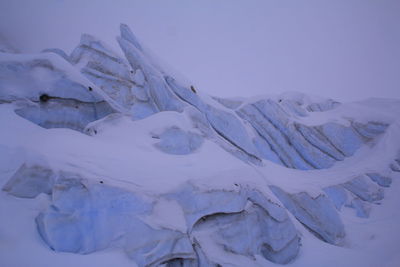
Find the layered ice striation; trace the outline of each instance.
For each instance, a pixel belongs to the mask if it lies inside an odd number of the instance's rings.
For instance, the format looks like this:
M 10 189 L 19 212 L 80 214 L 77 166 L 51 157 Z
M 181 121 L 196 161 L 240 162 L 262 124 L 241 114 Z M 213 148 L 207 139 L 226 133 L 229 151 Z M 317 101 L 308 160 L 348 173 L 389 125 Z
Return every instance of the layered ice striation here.
M 209 254 L 210 244 L 228 255 L 233 254 L 252 259 L 257 255 L 262 255 L 265 259 L 276 263 L 285 264 L 295 259 L 300 249 L 300 236 L 292 221 L 288 215 L 286 209 L 308 230 L 321 240 L 336 245 L 341 245 L 346 235 L 339 213 L 344 206 L 355 209 L 358 217 L 368 218 L 372 205 L 383 199 L 383 190 L 380 184 L 384 176 L 377 173 L 358 176 L 345 183 L 324 188 L 325 193 L 314 197 L 304 192 L 291 194 L 276 186 L 270 186 L 271 190 L 278 198 L 285 208 L 257 189 L 236 184 L 234 188 L 217 189 L 201 186 L 188 182 L 169 193 L 158 195 L 150 195 L 139 191 L 120 188 L 101 180 L 86 179 L 79 175 L 63 171 L 56 172 L 45 166 L 23 164 L 4 186 L 3 190 L 17 197 L 32 198 L 42 193 L 51 195 L 51 202 L 48 208 L 40 213 L 36 219 L 38 231 L 50 248 L 56 251 L 85 254 L 112 247 L 121 249 L 140 266 L 151 266 L 181 264 L 185 266 L 216 266 L 221 263 Z
M 202 250 L 210 245 L 204 239 L 204 234 L 212 234 L 212 243 L 228 253 L 235 253 L 253 260 L 256 255 L 261 255 L 267 260 L 281 264 L 290 262 L 297 256 L 300 246 L 300 238 L 297 230 L 285 210 L 268 196 L 250 188 L 239 188 L 227 190 L 217 189 L 202 189 L 189 183 L 170 193 L 154 196 L 113 186 L 101 180 L 88 180 L 79 175 L 63 171 L 56 172 L 41 166 L 28 167 L 24 164 L 3 188 L 14 195 L 21 197 L 34 197 L 41 193 L 51 194 L 51 202 L 47 209 L 41 212 L 36 219 L 37 228 L 41 236 L 48 246 L 55 251 L 85 254 L 112 247 L 121 249 L 140 266 L 150 266 L 182 264 L 186 266 L 215 266 L 223 263 L 209 259 L 207 250 Z M 172 218 L 170 213 L 176 214 Z
M 44 53 L 28 59 L 20 55 L 3 54 L 0 63 L 0 102 L 10 102 L 20 99 L 30 100 L 16 109 L 17 114 L 45 128 L 69 128 L 81 131 L 90 123 L 116 111 L 128 114 L 135 120 L 145 118 L 155 113 L 165 111 L 188 112 L 188 107 L 196 109 L 199 114 L 192 116 L 194 124 L 202 124 L 203 134 L 229 152 L 246 162 L 257 165 L 264 165 L 263 160 L 271 161 L 286 167 L 305 170 L 328 168 L 354 154 L 363 144 L 371 141 L 386 130 L 388 124 L 372 121 L 364 123 L 349 120 L 347 125 L 333 122 L 312 126 L 300 123 L 296 118 L 303 118 L 314 112 L 327 112 L 340 106 L 341 104 L 330 99 L 317 99 L 296 93 L 289 93 L 276 97 L 268 97 L 251 100 L 239 99 L 210 98 L 197 92 L 192 86 L 179 82 L 157 64 L 139 42 L 127 25 L 121 24 L 120 29 L 121 33 L 118 39 L 123 55 L 114 51 L 103 42 L 88 34 L 83 34 L 79 44 L 69 56 L 59 49 L 47 49 Z M 184 139 L 181 131 L 171 130 L 164 136 L 175 135 L 177 139 L 191 143 L 187 148 L 195 144 L 197 139 L 188 133 Z M 168 153 L 163 144 L 171 145 L 171 137 L 160 142 L 159 148 Z M 178 150 L 172 153 L 183 154 L 188 152 Z
M 89 81 L 80 76 L 70 64 L 55 54 L 48 53 L 32 56 L 4 54 L 0 57 L 0 103 L 8 103 L 17 102 L 15 112 L 19 115 L 45 128 L 70 128 L 75 130 L 82 131 L 87 124 L 116 111 L 111 103 L 104 98 Z
M 56 178 L 54 172 L 50 169 L 39 165 L 29 166 L 23 164 L 3 187 L 3 190 L 17 197 L 26 198 L 33 198 L 39 195 L 40 193 L 51 194 L 52 189 Z
M 326 187 L 322 189 L 328 197 L 329 197 L 339 212 L 344 206 L 354 209 L 358 217 L 364 218 L 368 218 L 373 204 L 380 204 L 380 202 L 384 197 L 384 187 L 390 187 L 392 180 L 390 177 L 377 173 L 365 173 L 367 174 L 360 175 L 352 179 L 345 183 Z
M 312 197 L 308 194 L 304 192 L 293 194 L 289 194 L 285 192 L 280 188 L 275 186 L 271 186 L 271 189 L 279 199 L 292 214 L 308 229 L 319 238 L 324 241 L 338 246 L 344 240 L 345 234 L 344 226 L 337 211 L 332 203 L 325 195 L 320 195 L 316 197 Z
M 236 111 L 239 116 L 251 124 L 256 133 L 254 139 L 261 156 L 265 159 L 279 163 L 289 168 L 304 169 L 320 169 L 332 167 L 334 163 L 345 159 L 345 157 L 352 156 L 362 144 L 369 141 L 383 132 L 388 125 L 383 123 L 366 123 L 368 124 L 356 123 L 347 127 L 337 123 L 329 123 L 318 126 L 309 126 L 296 122 L 290 121 L 291 114 L 280 104 L 271 99 L 266 99 L 243 105 Z
M 329 119 L 318 124 L 318 116 L 341 108 L 341 104 L 333 100 L 308 97 L 302 94 L 290 93 L 279 96 L 267 96 L 250 99 L 209 97 L 178 80 L 157 64 L 126 25 L 121 25 L 118 41 L 123 54 L 117 53 L 101 41 L 87 34 L 83 34 L 79 44 L 69 56 L 60 49 L 48 49 L 37 55 L 14 54 L 0 45 L 0 70 L 0 104 L 10 105 L 18 115 L 44 128 L 70 128 L 92 136 L 127 120 L 141 120 L 160 112 L 167 112 L 189 120 L 189 124 L 164 125 L 148 136 L 155 148 L 170 155 L 167 160 L 183 159 L 187 155 L 201 153 L 206 140 L 214 142 L 224 150 L 248 164 L 253 171 L 272 163 L 299 170 L 325 169 L 352 156 L 364 145 L 375 145 L 378 137 L 386 131 L 390 124 L 376 120 L 357 120 L 345 117 Z M 340 214 L 345 208 L 352 208 L 359 217 L 368 218 L 372 207 L 384 199 L 384 188 L 391 186 L 392 178 L 387 174 L 374 170 L 358 174 L 321 189 L 317 196 L 305 191 L 292 193 L 284 188 L 268 184 L 261 193 L 259 184 L 218 188 L 200 186 L 194 181 L 186 180 L 167 192 L 155 193 L 129 187 L 123 188 L 105 181 L 86 178 L 71 172 L 53 170 L 49 167 L 23 164 L 1 189 L 16 197 L 33 198 L 45 193 L 51 197 L 49 206 L 36 217 L 37 230 L 48 246 L 55 251 L 85 254 L 108 248 L 119 248 L 139 266 L 220 266 L 227 263 L 215 256 L 216 252 L 245 259 L 253 264 L 259 258 L 283 265 L 294 260 L 299 252 L 302 227 L 295 228 L 294 219 L 321 240 L 334 245 L 342 245 L 347 237 Z M 392 171 L 400 173 L 400 155 L 389 164 Z M 159 173 L 159 179 L 172 179 Z M 260 179 L 266 178 L 260 170 Z

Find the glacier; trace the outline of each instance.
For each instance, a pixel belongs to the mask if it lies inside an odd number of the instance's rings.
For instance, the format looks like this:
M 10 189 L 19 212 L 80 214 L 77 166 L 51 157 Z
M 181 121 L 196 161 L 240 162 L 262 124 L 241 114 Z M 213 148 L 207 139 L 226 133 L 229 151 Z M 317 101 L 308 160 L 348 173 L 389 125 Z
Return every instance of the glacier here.
M 340 103 L 334 100 L 294 92 L 248 98 L 223 98 L 204 94 L 160 64 L 125 24 L 120 25 L 120 35 L 116 39 L 122 51 L 116 51 L 94 36 L 83 34 L 79 43 L 70 55 L 57 48 L 46 49 L 38 54 L 21 54 L 4 48 L 0 52 L 0 174 L 1 200 L 12 205 L 0 205 L 1 215 L 15 205 L 33 205 L 29 220 L 38 238 L 34 242 L 44 254 L 54 251 L 58 258 L 65 253 L 87 257 L 108 251 L 120 251 L 131 266 L 267 266 L 274 264 L 299 266 L 310 265 L 337 266 L 341 261 L 322 262 L 323 258 L 312 259 L 314 249 L 323 251 L 323 255 L 343 255 L 365 242 L 368 230 L 364 225 L 388 221 L 379 219 L 379 214 L 392 211 L 384 207 L 396 204 L 400 166 L 400 120 L 400 101 L 375 99 L 351 103 Z M 344 266 L 365 265 L 372 259 L 355 253 Z M 0 225 L 0 249 L 8 245 L 2 239 L 10 225 L 3 221 Z M 0 256 L 8 267 L 17 259 L 0 251 Z M 397 243 L 400 237 L 394 234 L 389 244 Z M 384 245 L 378 235 L 375 247 Z

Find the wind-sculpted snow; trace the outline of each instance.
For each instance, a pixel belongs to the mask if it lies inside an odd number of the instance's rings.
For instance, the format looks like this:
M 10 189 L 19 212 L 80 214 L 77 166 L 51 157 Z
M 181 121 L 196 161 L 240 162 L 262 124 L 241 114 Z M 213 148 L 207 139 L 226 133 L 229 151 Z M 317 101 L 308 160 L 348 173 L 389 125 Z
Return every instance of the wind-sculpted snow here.
M 116 52 L 101 41 L 87 34 L 83 34 L 79 44 L 69 56 L 59 49 L 47 49 L 36 55 L 0 53 L 0 142 L 0 179 L 4 198 L 30 198 L 40 203 L 29 215 L 36 217 L 36 229 L 48 247 L 58 252 L 88 254 L 107 249 L 120 250 L 137 266 L 266 266 L 269 262 L 284 264 L 303 259 L 298 254 L 308 255 L 311 243 L 325 242 L 336 246 L 324 246 L 342 251 L 338 246 L 358 245 L 353 239 L 357 234 L 346 234 L 356 228 L 345 225 L 357 215 L 362 222 L 379 221 L 374 210 L 386 205 L 385 193 L 394 200 L 391 186 L 396 185 L 395 177 L 400 171 L 400 157 L 398 143 L 400 128 L 397 115 L 400 111 L 399 102 L 374 99 L 358 103 L 342 104 L 332 100 L 296 93 L 248 98 L 224 98 L 207 96 L 157 63 L 126 25 L 121 25 L 118 41 L 122 54 Z M 51 130 L 47 128 L 69 128 L 80 132 L 61 129 Z
M 239 99 L 221 98 L 217 97 L 213 97 L 214 101 L 215 100 L 225 107 L 233 110 L 237 108 L 242 104 L 243 104 L 243 100 Z
M 262 158 L 291 168 L 306 170 L 328 168 L 354 154 L 364 143 L 369 142 L 386 130 L 388 124 L 374 121 L 366 123 L 351 121 L 351 127 L 332 122 L 314 126 L 305 125 L 292 119 L 297 117 L 302 118 L 315 111 L 324 112 L 339 107 L 339 103 L 329 99 L 314 99 L 301 94 L 292 93 L 283 95 L 278 98 L 273 97 L 256 100 L 209 98 L 199 94 L 191 87 L 182 85 L 157 65 L 147 54 L 127 25 L 120 25 L 121 35 L 117 40 L 126 58 L 119 55 L 102 42 L 87 34 L 82 35 L 81 42 L 68 58 L 61 50 L 51 49 L 43 57 L 26 62 L 6 63 L 0 70 L 6 81 L 18 76 L 12 83 L 3 83 L 3 88 L 15 87 L 22 88 L 0 96 L 2 101 L 13 101 L 18 98 L 29 98 L 34 101 L 16 109 L 17 114 L 46 128 L 69 128 L 81 131 L 91 122 L 100 119 L 114 111 L 116 102 L 119 106 L 115 109 L 131 114 L 132 119 L 143 119 L 155 113 L 165 111 L 185 112 L 188 106 L 193 106 L 202 114 L 207 130 L 206 134 L 227 151 L 250 164 L 263 165 Z M 93 86 L 82 84 L 85 77 L 79 77 L 79 82 L 70 77 L 68 62 L 72 63 L 84 76 L 96 85 L 96 91 Z M 68 61 L 56 66 L 53 62 L 57 54 Z M 97 86 L 104 92 L 102 96 L 98 95 Z M 176 140 L 180 139 L 180 132 L 176 132 Z M 172 153 L 188 153 L 181 151 L 177 151 Z
M 47 48 L 49 49 L 45 49 L 41 52 L 44 53 L 53 53 L 58 55 L 65 59 L 66 61 L 71 62 L 71 60 L 69 56 L 69 55 L 66 54 L 63 50 L 56 48 Z

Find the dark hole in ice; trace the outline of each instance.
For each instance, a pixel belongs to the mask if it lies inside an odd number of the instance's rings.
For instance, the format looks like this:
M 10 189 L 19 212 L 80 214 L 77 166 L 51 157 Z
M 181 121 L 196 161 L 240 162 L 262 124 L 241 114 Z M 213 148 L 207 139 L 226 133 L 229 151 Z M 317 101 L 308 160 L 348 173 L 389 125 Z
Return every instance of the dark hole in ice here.
M 105 182 L 102 181 L 98 181 L 102 184 Z
M 91 91 L 93 90 L 92 87 L 89 86 L 88 88 L 90 92 Z
M 178 258 L 175 258 L 168 260 L 161 263 L 162 266 L 168 267 L 191 266 L 195 266 L 195 260 L 191 259 Z
M 40 101 L 42 102 L 46 102 L 50 99 L 49 95 L 45 94 L 41 94 L 43 95 L 40 95 Z

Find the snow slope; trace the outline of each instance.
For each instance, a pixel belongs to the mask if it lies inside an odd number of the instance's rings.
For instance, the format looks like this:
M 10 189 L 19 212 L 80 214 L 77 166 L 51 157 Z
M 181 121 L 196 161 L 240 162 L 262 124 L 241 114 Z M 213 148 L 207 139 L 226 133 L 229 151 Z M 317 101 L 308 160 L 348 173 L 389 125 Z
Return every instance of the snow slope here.
M 189 85 L 173 78 L 168 70 L 162 69 L 146 52 L 126 25 L 122 25 L 119 40 L 123 56 L 92 36 L 84 35 L 78 47 L 67 57 L 57 50 L 49 50 L 39 55 L 0 54 L 0 182 L 1 189 L 0 262 L 4 266 L 59 266 L 108 266 L 115 264 L 125 266 L 272 266 L 282 264 L 293 266 L 397 266 L 400 262 L 396 248 L 400 237 L 395 227 L 400 223 L 400 213 L 396 207 L 399 202 L 400 142 L 400 101 L 373 99 L 345 104 L 322 98 L 289 92 L 278 96 L 260 96 L 248 99 L 224 99 L 205 95 Z

